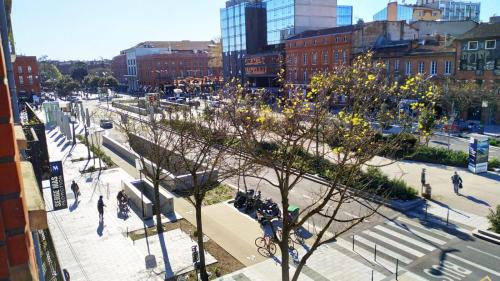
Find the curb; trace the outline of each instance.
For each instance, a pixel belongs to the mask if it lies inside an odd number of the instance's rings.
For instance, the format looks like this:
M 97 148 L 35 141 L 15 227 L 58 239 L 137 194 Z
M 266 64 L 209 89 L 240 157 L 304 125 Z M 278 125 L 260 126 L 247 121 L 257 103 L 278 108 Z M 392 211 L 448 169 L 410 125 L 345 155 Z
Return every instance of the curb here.
M 482 229 L 475 229 L 472 231 L 472 235 L 478 238 L 495 244 L 500 245 L 500 234 L 495 233 L 491 231 Z

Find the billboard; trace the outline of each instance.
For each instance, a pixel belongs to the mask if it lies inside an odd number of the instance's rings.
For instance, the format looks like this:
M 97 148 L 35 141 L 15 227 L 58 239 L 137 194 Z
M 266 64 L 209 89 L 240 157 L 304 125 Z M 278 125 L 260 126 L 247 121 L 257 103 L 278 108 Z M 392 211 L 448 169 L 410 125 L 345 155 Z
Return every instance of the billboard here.
M 488 138 L 481 136 L 471 136 L 469 143 L 469 161 L 468 166 L 469 170 L 474 173 L 478 173 L 487 172 L 488 168 L 489 144 Z
M 54 162 L 50 162 L 50 184 L 52 199 L 53 206 L 53 210 L 59 210 L 67 208 L 67 199 L 66 195 L 64 179 L 62 161 L 56 161 Z

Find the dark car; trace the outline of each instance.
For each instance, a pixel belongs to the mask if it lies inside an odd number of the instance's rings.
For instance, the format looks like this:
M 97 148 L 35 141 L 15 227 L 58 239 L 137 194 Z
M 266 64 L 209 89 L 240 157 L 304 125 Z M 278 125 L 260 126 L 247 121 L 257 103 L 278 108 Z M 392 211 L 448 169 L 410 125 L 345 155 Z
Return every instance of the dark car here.
M 113 128 L 113 122 L 111 120 L 107 120 L 103 119 L 101 120 L 100 121 L 100 127 L 104 129 L 109 129 Z

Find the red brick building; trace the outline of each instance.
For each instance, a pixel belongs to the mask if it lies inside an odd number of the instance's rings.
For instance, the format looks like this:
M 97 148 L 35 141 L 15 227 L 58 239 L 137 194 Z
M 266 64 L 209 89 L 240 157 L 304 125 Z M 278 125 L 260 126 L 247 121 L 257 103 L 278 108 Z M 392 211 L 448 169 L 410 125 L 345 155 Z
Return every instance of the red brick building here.
M 352 34 L 354 30 L 354 26 L 345 26 L 340 27 L 311 31 L 307 31 L 299 34 L 288 39 L 285 44 L 286 62 L 286 70 L 288 82 L 294 84 L 307 84 L 315 73 L 325 71 L 331 71 L 336 67 L 342 65 L 349 65 L 351 60 L 352 42 Z
M 127 71 L 126 54 L 121 54 L 120 55 L 113 57 L 112 61 L 111 62 L 111 68 L 112 74 L 119 82 L 119 84 L 126 84 L 127 82 L 127 77 L 126 79 Z
M 38 65 L 37 61 L 36 56 L 16 56 L 16 57 L 13 63 L 13 69 L 17 92 L 21 95 L 24 94 L 39 94 L 41 91 L 41 89 L 38 72 Z
M 216 74 L 209 66 L 209 62 L 210 58 L 208 53 L 204 52 L 185 51 L 185 52 L 168 53 L 148 55 L 137 57 L 137 76 L 140 86 L 155 87 L 172 84 L 174 80 L 186 78 L 190 77 L 195 78 L 201 78 L 216 75 L 220 75 L 220 70 Z

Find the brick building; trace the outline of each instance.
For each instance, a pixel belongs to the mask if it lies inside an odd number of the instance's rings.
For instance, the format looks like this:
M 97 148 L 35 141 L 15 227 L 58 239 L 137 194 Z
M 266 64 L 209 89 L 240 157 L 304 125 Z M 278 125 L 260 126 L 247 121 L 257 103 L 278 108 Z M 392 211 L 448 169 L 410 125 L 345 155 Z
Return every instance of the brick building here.
M 111 61 L 111 69 L 113 77 L 115 77 L 118 81 L 120 85 L 126 85 L 127 83 L 127 76 L 126 78 L 127 72 L 126 55 L 124 54 L 120 54 L 120 55 L 113 57 Z
M 16 85 L 16 89 L 20 96 L 25 95 L 40 94 L 41 90 L 38 71 L 38 65 L 37 61 L 36 56 L 16 56 L 13 65 L 14 76 Z
M 183 52 L 169 53 L 148 55 L 142 56 L 137 58 L 137 75 L 140 86 L 157 88 L 166 85 L 171 85 L 175 79 L 181 79 L 190 77 L 195 78 L 202 78 L 220 74 L 220 70 L 213 70 L 209 65 L 210 55 L 206 52 L 184 51 Z
M 286 70 L 288 82 L 294 84 L 307 84 L 315 73 L 320 72 L 333 70 L 337 66 L 350 64 L 352 48 L 352 36 L 355 26 L 352 25 L 312 31 L 307 31 L 299 34 L 288 39 L 285 44 L 286 60 Z
M 456 63 L 457 67 L 456 78 L 460 80 L 475 81 L 479 84 L 494 85 L 498 88 L 500 84 L 500 23 L 482 23 L 477 26 L 456 39 L 455 43 L 457 51 L 456 58 Z M 491 124 L 493 123 L 500 124 L 500 98 L 497 103 L 477 105 L 476 116 L 480 116 L 481 120 L 484 124 Z
M 25 161 L 24 155 L 28 146 L 28 142 L 21 126 L 14 125 L 12 115 L 10 93 L 7 83 L 1 83 L 0 88 L 0 178 L 1 184 L 0 192 L 0 280 L 22 281 L 27 280 L 39 280 L 39 272 L 41 264 L 37 264 L 37 257 L 40 253 L 39 249 L 37 231 L 48 228 L 44 203 L 31 163 Z M 31 75 L 36 75 L 36 57 L 18 57 L 17 66 L 23 67 L 22 76 L 30 75 L 27 67 L 31 65 Z M 0 76 L 7 77 L 4 61 L 3 49 L 0 45 Z M 19 76 L 16 66 L 14 72 Z

